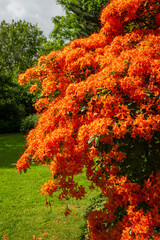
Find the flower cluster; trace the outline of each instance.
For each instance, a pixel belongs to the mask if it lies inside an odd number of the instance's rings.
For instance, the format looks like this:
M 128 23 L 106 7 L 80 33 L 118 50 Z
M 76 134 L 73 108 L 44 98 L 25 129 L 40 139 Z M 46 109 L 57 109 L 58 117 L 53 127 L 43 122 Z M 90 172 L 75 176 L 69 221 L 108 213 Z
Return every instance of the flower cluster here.
M 4 240 L 8 240 L 7 234 L 4 234 L 3 239 Z
M 35 104 L 36 111 L 42 114 L 35 129 L 31 130 L 27 137 L 27 149 L 17 163 L 17 169 L 26 171 L 33 161 L 37 164 L 49 164 L 53 179 L 42 186 L 41 194 L 52 196 L 56 190 L 61 189 L 59 199 L 73 197 L 80 199 L 85 196 L 86 190 L 83 186 L 76 182 L 74 176 L 81 173 L 85 168 L 87 178 L 101 190 L 106 199 L 103 210 L 91 212 L 88 217 L 88 225 L 91 240 L 120 239 L 160 239 L 159 229 L 160 225 L 160 165 L 159 161 L 160 155 L 160 55 L 160 31 L 159 20 L 160 2 L 155 0 L 112 0 L 101 13 L 102 28 L 99 33 L 93 34 L 87 38 L 74 40 L 61 51 L 52 52 L 48 55 L 40 58 L 37 65 L 18 77 L 21 84 L 30 84 L 30 92 L 41 91 L 41 97 Z M 70 211 L 66 207 L 66 216 Z

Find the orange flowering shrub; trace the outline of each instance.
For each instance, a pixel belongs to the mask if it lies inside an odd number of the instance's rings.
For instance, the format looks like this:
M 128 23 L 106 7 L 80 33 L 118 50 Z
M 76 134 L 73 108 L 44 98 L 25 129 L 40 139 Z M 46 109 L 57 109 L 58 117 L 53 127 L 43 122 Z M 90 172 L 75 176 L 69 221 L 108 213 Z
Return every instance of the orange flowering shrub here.
M 42 95 L 35 105 L 38 113 L 42 113 L 37 125 L 27 136 L 27 149 L 17 163 L 19 171 L 25 170 L 34 162 L 38 164 L 49 164 L 53 178 L 43 185 L 41 190 L 42 194 L 52 196 L 54 192 L 61 189 L 59 199 L 71 197 L 78 199 L 84 197 L 87 190 L 75 180 L 74 176 L 81 173 L 85 167 L 87 179 L 91 181 L 92 185 L 99 187 L 106 198 L 103 210 L 90 212 L 88 219 L 88 224 L 91 240 L 120 239 L 160 239 L 160 138 L 160 25 L 159 17 L 160 7 L 160 2 L 156 0 L 112 0 L 101 13 L 102 28 L 99 33 L 93 34 L 87 38 L 74 40 L 61 51 L 52 52 L 46 56 L 41 57 L 35 67 L 29 69 L 19 77 L 19 83 L 24 84 L 31 84 L 31 92 L 36 90 Z M 67 207 L 66 215 L 70 212 Z

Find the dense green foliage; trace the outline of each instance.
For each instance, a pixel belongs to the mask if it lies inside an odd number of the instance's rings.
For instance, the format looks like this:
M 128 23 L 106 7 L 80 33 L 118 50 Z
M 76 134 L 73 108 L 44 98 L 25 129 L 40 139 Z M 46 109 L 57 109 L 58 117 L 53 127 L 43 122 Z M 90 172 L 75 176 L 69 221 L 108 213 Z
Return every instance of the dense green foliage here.
M 40 49 L 46 41 L 46 39 L 42 32 L 37 26 L 25 21 L 20 21 L 14 22 L 13 20 L 12 23 L 7 23 L 3 20 L 0 24 L 0 93 L 1 91 L 0 100 L 0 132 L 11 132 L 18 131 L 21 121 L 24 116 L 33 112 L 33 97 L 27 92 L 27 87 L 21 86 L 17 83 L 17 79 L 18 75 L 24 71 L 29 67 L 33 66 L 38 56 L 37 56 Z
M 29 67 L 33 66 L 34 63 L 37 58 L 38 52 L 46 41 L 46 39 L 42 32 L 38 27 L 37 25 L 32 25 L 31 23 L 24 21 L 20 20 L 16 22 L 12 19 L 12 23 L 8 23 L 3 20 L 0 25 L 0 65 L 7 74 L 8 76 L 8 72 L 17 77 L 18 73 L 24 71 Z
M 57 3 L 60 4 L 63 8 L 65 12 L 65 16 L 57 16 L 52 18 L 52 21 L 54 25 L 54 29 L 52 31 L 50 35 L 50 40 L 46 43 L 44 47 L 43 52 L 48 52 L 48 53 L 53 50 L 58 50 L 62 48 L 65 44 L 75 39 L 82 37 L 86 37 L 90 35 L 94 32 L 98 32 L 101 27 L 100 18 L 101 9 L 103 9 L 105 5 L 110 1 L 108 0 L 94 0 L 90 1 L 84 0 L 57 0 Z
M 22 119 L 23 119 L 25 115 L 33 112 L 34 110 L 32 106 L 33 102 L 33 97 L 30 96 L 32 95 L 28 93 L 27 89 L 28 88 L 23 86 L 19 86 L 19 84 L 13 80 L 11 76 L 7 76 L 1 72 L 0 77 L 0 84 L 1 82 L 0 89 L 1 94 L 0 97 L 0 132 L 12 132 L 19 131 L 19 127 Z
M 22 133 L 28 133 L 28 131 L 32 129 L 36 126 L 38 119 L 38 118 L 41 116 L 36 114 L 33 114 L 29 115 L 23 119 L 21 123 L 20 130 Z

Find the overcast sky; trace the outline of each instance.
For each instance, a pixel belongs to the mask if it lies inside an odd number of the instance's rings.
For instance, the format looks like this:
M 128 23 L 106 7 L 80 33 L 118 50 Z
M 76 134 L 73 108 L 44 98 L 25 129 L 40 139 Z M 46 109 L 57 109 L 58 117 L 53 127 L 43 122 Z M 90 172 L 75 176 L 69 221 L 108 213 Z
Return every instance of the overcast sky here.
M 61 5 L 57 5 L 55 0 L 0 0 L 0 22 L 3 20 L 10 23 L 13 19 L 16 21 L 20 20 L 25 20 L 32 23 L 32 24 L 36 24 L 37 23 L 40 29 L 43 30 L 44 34 L 48 37 L 54 26 L 51 20 L 52 17 L 59 15 L 64 15 L 63 8 L 62 10 Z

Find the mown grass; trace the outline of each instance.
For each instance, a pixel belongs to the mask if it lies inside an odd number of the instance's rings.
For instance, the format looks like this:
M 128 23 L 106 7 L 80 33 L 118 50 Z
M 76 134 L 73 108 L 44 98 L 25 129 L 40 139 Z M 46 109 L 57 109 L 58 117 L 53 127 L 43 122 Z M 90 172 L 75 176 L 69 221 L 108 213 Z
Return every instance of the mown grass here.
M 71 240 L 75 239 L 78 240 L 81 233 L 81 227 L 84 223 L 83 215 L 87 206 L 89 205 L 91 199 L 99 193 L 96 191 L 90 190 L 84 200 L 78 201 L 71 199 L 66 202 L 64 201 L 59 201 L 56 196 L 51 199 L 51 207 L 47 207 L 45 204 L 45 198 L 40 195 L 39 193 L 41 185 L 51 176 L 47 166 L 34 166 L 25 173 L 20 175 L 12 164 L 16 162 L 24 149 L 24 136 L 20 135 L 13 135 L 9 136 L 5 135 L 0 135 L 0 239 L 3 239 L 3 235 L 7 234 L 9 240 L 31 240 L 35 236 L 44 239 Z M 84 186 L 89 186 L 90 184 L 85 178 L 84 173 L 77 178 Z M 65 204 L 68 204 L 70 209 L 72 210 L 71 214 L 66 217 L 64 214 L 65 208 Z M 43 232 L 47 232 L 47 237 L 43 237 Z

